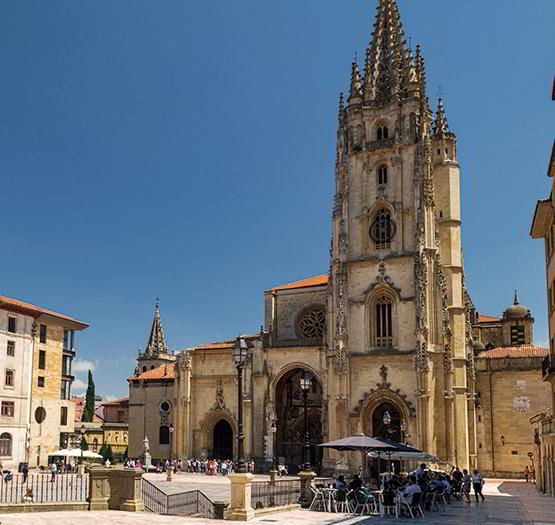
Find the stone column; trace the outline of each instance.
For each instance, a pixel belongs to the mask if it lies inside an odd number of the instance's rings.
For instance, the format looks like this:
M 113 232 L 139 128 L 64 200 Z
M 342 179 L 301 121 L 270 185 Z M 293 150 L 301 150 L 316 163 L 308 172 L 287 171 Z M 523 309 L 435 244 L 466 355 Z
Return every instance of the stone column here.
M 244 473 L 237 473 L 228 475 L 231 483 L 231 498 L 230 507 L 224 511 L 224 517 L 226 520 L 247 521 L 253 518 L 255 515 L 254 511 L 251 506 L 251 484 L 254 477 L 252 474 Z
M 92 467 L 89 471 L 89 496 L 87 501 L 89 502 L 89 510 L 109 510 L 108 501 L 110 497 L 110 484 L 108 478 L 109 470 L 104 468 L 96 468 Z
M 302 471 L 298 473 L 301 483 L 301 506 L 306 507 L 310 506 L 312 499 L 312 493 L 310 489 L 312 481 L 316 476 L 315 472 Z
M 170 466 L 167 469 L 167 477 L 166 481 L 172 481 L 173 477 L 174 467 Z

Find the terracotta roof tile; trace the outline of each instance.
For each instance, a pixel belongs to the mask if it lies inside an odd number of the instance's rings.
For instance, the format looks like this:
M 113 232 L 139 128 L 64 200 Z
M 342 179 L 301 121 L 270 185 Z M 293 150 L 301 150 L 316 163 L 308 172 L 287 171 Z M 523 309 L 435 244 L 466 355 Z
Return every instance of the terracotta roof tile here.
M 502 321 L 502 318 L 498 317 L 491 316 L 479 314 L 477 322 L 481 323 L 500 322 Z
M 520 345 L 522 346 L 504 347 L 500 347 L 481 352 L 478 357 L 483 358 L 502 358 L 509 357 L 513 358 L 524 357 L 543 357 L 549 354 L 549 349 L 532 345 Z
M 48 315 L 73 322 L 81 326 L 81 329 L 89 327 L 88 323 L 83 322 L 65 315 L 36 306 L 19 300 L 3 296 L 0 296 L 0 306 L 5 305 L 28 311 L 30 315 L 35 314 L 43 314 Z
M 163 365 L 159 367 L 143 372 L 136 376 L 130 376 L 127 380 L 144 380 L 167 379 L 175 379 L 176 375 L 175 367 L 175 363 L 172 363 L 168 365 Z
M 327 285 L 329 277 L 328 274 L 322 274 L 313 277 L 275 287 L 268 291 L 279 291 L 283 290 L 294 289 L 317 286 Z
M 125 402 L 129 402 L 129 397 L 124 397 L 126 398 L 121 398 L 111 401 L 103 403 L 102 402 L 102 406 L 111 406 L 115 405 L 124 404 Z
M 233 348 L 234 344 L 235 344 L 236 338 L 234 338 L 218 342 L 197 346 L 192 348 L 192 350 L 217 349 Z M 260 334 L 249 334 L 247 335 L 242 335 L 243 338 L 248 341 L 254 340 L 260 338 Z

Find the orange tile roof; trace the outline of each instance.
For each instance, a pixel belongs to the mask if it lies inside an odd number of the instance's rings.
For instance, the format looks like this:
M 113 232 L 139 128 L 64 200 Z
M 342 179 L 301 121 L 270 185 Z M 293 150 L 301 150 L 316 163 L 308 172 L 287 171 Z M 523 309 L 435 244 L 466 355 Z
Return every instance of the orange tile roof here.
M 176 367 L 175 363 L 171 363 L 171 364 L 159 366 L 159 367 L 143 372 L 136 376 L 132 376 L 128 377 L 128 380 L 144 380 L 167 379 L 175 379 L 176 375 Z
M 58 318 L 70 321 L 79 325 L 80 325 L 81 329 L 87 328 L 89 324 L 59 313 L 42 308 L 19 300 L 3 296 L 0 296 L 0 308 L 4 305 L 18 309 L 29 315 L 37 317 L 42 314 L 49 315 Z
M 478 357 L 483 358 L 503 358 L 508 357 L 512 358 L 525 357 L 543 357 L 549 354 L 549 349 L 532 345 L 520 345 L 522 346 L 504 347 L 500 347 L 481 352 Z
M 192 348 L 192 350 L 217 349 L 222 349 L 233 348 L 237 338 L 234 338 L 218 342 L 197 346 Z M 260 334 L 250 334 L 241 336 L 246 340 L 252 340 L 260 338 Z
M 126 398 L 122 398 L 107 402 L 103 403 L 102 402 L 102 406 L 112 406 L 122 404 L 124 404 L 129 401 L 129 397 L 124 397 Z
M 267 291 L 269 292 L 285 290 L 302 288 L 309 287 L 327 285 L 328 283 L 329 274 L 322 274 L 313 277 L 290 283 L 275 287 Z
M 73 400 L 75 404 L 74 417 L 74 422 L 81 422 L 85 404 L 85 397 L 72 397 L 72 402 Z M 100 407 L 95 407 L 95 412 L 93 416 L 93 422 L 104 422 L 103 418 L 99 416 L 97 412 Z
M 502 318 L 498 317 L 491 316 L 479 314 L 477 322 L 481 323 L 498 322 L 502 321 Z

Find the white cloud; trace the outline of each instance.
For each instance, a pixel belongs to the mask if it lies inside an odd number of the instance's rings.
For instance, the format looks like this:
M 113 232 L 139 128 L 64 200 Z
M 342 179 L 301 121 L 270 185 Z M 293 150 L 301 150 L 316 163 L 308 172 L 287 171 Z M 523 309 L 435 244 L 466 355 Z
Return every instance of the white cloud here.
M 117 396 L 111 395 L 102 395 L 102 398 L 104 402 L 109 402 L 113 401 L 117 399 Z
M 79 378 L 75 378 L 75 379 L 72 384 L 72 388 L 74 393 L 87 391 L 86 390 L 87 388 L 87 384 Z
M 72 370 L 75 372 L 86 372 L 89 370 L 94 371 L 95 369 L 95 363 L 85 360 L 84 360 L 77 359 L 73 361 L 72 366 Z

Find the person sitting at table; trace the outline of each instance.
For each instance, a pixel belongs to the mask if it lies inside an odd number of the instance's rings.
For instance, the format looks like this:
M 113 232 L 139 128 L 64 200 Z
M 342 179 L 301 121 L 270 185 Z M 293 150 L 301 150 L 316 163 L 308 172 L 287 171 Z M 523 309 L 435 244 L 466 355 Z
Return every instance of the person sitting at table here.
M 413 495 L 416 493 L 422 493 L 421 487 L 417 484 L 415 476 L 409 476 L 409 483 L 401 494 L 402 501 L 407 504 L 411 505 L 413 500 Z
M 349 489 L 352 490 L 360 490 L 362 487 L 362 481 L 359 476 L 358 474 L 355 474 L 349 484 Z
M 345 482 L 344 477 L 343 475 L 339 475 L 337 480 L 333 485 L 334 488 L 338 488 L 338 489 L 347 487 L 347 485 Z
M 379 486 L 376 478 L 370 478 L 370 479 L 367 483 L 367 487 L 371 490 L 379 490 Z

